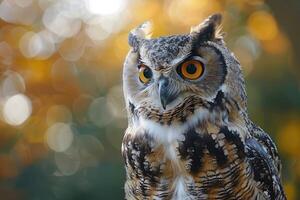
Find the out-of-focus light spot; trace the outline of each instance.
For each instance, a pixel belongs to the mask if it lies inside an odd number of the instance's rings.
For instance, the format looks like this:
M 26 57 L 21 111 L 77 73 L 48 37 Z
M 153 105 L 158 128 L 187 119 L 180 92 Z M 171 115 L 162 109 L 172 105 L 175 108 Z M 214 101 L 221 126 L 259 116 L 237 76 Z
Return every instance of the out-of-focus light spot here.
M 4 104 L 3 113 L 5 121 L 9 124 L 15 126 L 20 125 L 25 122 L 28 117 L 30 116 L 32 111 L 31 102 L 25 95 L 21 94 L 17 94 L 13 96 L 12 96 L 6 100 L 6 101 Z
M 273 16 L 269 13 L 265 11 L 257 11 L 250 15 L 250 16 L 247 23 L 250 33 L 260 40 L 270 40 L 274 39 L 277 35 L 278 33 L 278 29 L 276 21 Z
M 36 56 L 42 47 L 41 41 L 39 37 L 33 32 L 27 32 L 22 38 L 20 42 L 20 49 L 23 55 L 28 58 L 32 58 L 32 57 Z
M 58 1 L 55 3 L 59 6 L 57 7 L 64 8 L 62 9 L 61 10 L 64 16 L 65 16 L 68 18 L 76 19 L 82 18 L 80 19 L 88 18 L 89 16 L 87 12 L 86 7 L 84 0 L 64 0 L 62 1 Z
M 271 54 L 278 55 L 287 53 L 289 48 L 290 48 L 290 43 L 288 39 L 283 33 L 279 33 L 275 38 L 271 40 L 263 41 L 262 45 L 264 49 L 265 50 L 269 53 Z
M 53 37 L 46 31 L 41 31 L 35 36 L 31 42 L 31 48 L 36 48 L 40 45 L 39 50 L 36 57 L 40 59 L 46 59 L 50 57 L 56 51 Z
M 33 37 L 36 34 L 33 32 L 28 32 L 24 34 L 20 41 L 19 46 L 21 52 L 25 57 L 30 58 L 34 57 L 37 54 L 36 49 L 35 49 L 30 48 L 30 41 Z M 33 51 L 35 50 L 35 52 Z
M 121 118 L 126 118 L 126 114 L 125 103 L 123 99 L 123 91 L 121 86 L 119 85 L 112 87 L 109 91 L 107 96 L 107 100 L 109 108 L 114 117 Z
M 296 198 L 296 192 L 297 194 L 296 190 L 297 191 L 295 187 L 295 184 L 290 182 L 288 182 L 284 184 L 284 191 L 286 192 L 287 198 L 287 199 L 291 200 L 295 200 Z
M 87 167 L 96 166 L 99 162 L 103 153 L 104 148 L 102 144 L 95 136 L 91 135 L 84 134 L 82 135 L 76 135 L 73 143 L 66 151 L 55 154 L 55 162 L 57 166 L 58 170 L 54 175 L 59 176 L 65 176 L 63 175 L 69 176 L 75 174 L 79 170 Z
M 19 73 L 11 71 L 6 71 L 3 76 L 4 76 L 4 78 L 1 84 L 1 93 L 4 97 L 8 97 L 19 93 L 24 93 L 25 91 L 25 82 L 23 78 Z
M 18 23 L 28 25 L 33 23 L 36 19 L 38 15 L 38 11 L 37 7 L 32 4 L 27 2 L 27 6 L 23 7 L 19 5 L 21 4 L 25 5 L 27 0 L 24 0 L 23 4 L 21 1 L 23 0 L 12 1 L 10 0 L 3 0 L 0 5 L 0 18 L 1 18 L 5 21 L 13 23 Z
M 112 114 L 108 107 L 106 98 L 102 97 L 99 98 L 95 99 L 94 99 L 89 108 L 88 115 L 90 120 L 96 125 L 100 127 L 102 127 L 106 125 L 110 122 L 112 121 Z
M 49 128 L 48 129 L 46 133 L 46 141 L 49 147 L 54 151 L 59 152 L 63 152 L 67 150 L 71 145 L 73 141 L 73 133 L 72 129 L 70 125 L 65 123 L 55 123 Z
M 89 24 L 91 25 L 87 25 L 87 27 L 85 29 L 86 32 L 89 37 L 94 41 L 102 41 L 109 37 L 111 33 L 110 31 L 103 29 L 103 27 L 99 24 Z
M 55 162 L 57 167 L 59 171 L 62 175 L 69 176 L 74 174 L 79 170 L 80 164 L 81 163 L 79 153 L 77 149 L 73 148 L 69 148 L 68 150 L 62 153 L 55 153 Z
M 51 125 L 57 122 L 61 122 L 68 123 L 72 121 L 72 115 L 70 111 L 66 106 L 60 105 L 56 105 L 52 106 L 48 109 L 46 119 L 48 125 Z
M 100 16 L 96 15 L 86 19 L 85 22 L 86 23 L 85 30 L 86 35 L 88 35 L 91 40 L 96 43 L 101 43 L 111 35 L 117 32 L 127 23 L 129 16 L 128 12 L 116 15 L 102 16 Z
M 87 9 L 93 14 L 100 15 L 110 15 L 115 14 L 119 12 L 123 9 L 126 4 L 126 1 L 124 0 L 109 0 L 111 1 L 103 0 L 85 0 Z
M 260 48 L 258 42 L 252 38 L 248 36 L 242 36 L 236 40 L 233 51 L 237 57 L 240 62 L 244 72 L 245 76 L 247 76 L 253 69 L 253 64 L 256 58 L 257 59 L 259 57 L 261 50 L 260 52 Z
M 59 54 L 66 60 L 71 61 L 75 61 L 79 60 L 84 53 L 85 47 L 85 41 L 83 37 L 77 36 L 79 37 L 67 39 L 60 44 L 59 50 Z
M 7 42 L 3 41 L 1 42 L 0 43 L 0 62 L 5 65 L 10 65 L 12 63 L 13 57 L 13 51 L 11 47 Z
M 109 37 L 112 33 L 118 31 L 123 25 L 126 18 L 126 15 L 123 15 L 121 21 L 119 16 L 101 17 L 94 17 L 90 19 L 86 22 L 87 24 L 86 28 L 85 29 L 86 34 L 94 41 L 96 42 L 100 42 L 105 39 Z
M 45 30 L 40 31 L 41 36 L 42 35 L 50 41 L 55 45 L 56 44 L 60 44 L 63 40 L 64 42 L 65 38 L 59 36 L 52 32 L 47 29 L 43 29 Z
M 254 38 L 247 35 L 246 35 L 239 37 L 236 41 L 235 46 L 242 48 L 247 49 L 247 50 L 255 60 L 256 59 L 261 55 L 259 54 L 261 53 L 259 43 Z
M 278 138 L 279 136 L 278 141 L 279 147 L 282 151 L 283 152 L 291 156 L 293 156 L 297 158 L 299 156 L 300 148 L 300 125 L 299 120 L 293 120 L 289 122 L 288 122 L 279 133 Z
M 59 6 L 54 5 L 46 9 L 43 16 L 43 23 L 47 29 L 59 36 L 65 38 L 71 37 L 75 35 L 80 31 L 81 25 L 81 20 L 77 18 L 72 18 L 66 17 L 62 11 Z
M 25 57 L 30 58 L 36 57 L 41 59 L 45 59 L 49 57 L 54 53 L 55 49 L 54 42 L 50 36 L 45 32 L 43 31 L 39 33 L 29 32 L 28 33 L 24 34 L 20 41 L 20 49 L 22 53 Z
M 29 49 L 30 54 L 31 52 L 32 57 L 34 57 L 38 55 L 43 49 L 43 43 L 42 39 L 38 34 L 34 34 L 32 38 L 29 41 L 28 47 Z

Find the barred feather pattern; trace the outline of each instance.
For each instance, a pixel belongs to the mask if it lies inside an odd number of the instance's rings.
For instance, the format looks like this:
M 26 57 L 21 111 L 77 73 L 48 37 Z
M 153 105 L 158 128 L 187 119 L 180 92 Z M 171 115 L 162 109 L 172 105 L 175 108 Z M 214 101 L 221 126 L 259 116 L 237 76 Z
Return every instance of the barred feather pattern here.
M 238 119 L 236 119 L 235 124 L 229 122 L 230 115 L 228 110 L 238 110 L 234 101 L 226 98 L 221 91 L 211 103 L 192 96 L 168 113 L 162 113 L 158 110 L 145 105 L 132 109 L 135 120 L 139 121 L 142 117 L 164 126 L 170 126 L 176 124 L 184 124 L 198 109 L 205 110 L 211 113 L 181 133 L 183 137 L 170 142 L 174 149 L 175 155 L 170 156 L 165 144 L 153 136 L 147 126 L 136 130 L 136 126 L 128 128 L 124 137 L 122 149 L 126 167 L 127 179 L 125 187 L 127 199 L 279 199 L 286 199 L 280 182 L 279 169 L 276 163 L 278 159 L 278 153 L 271 139 L 249 120 L 243 120 L 239 126 L 237 125 Z M 242 123 L 250 123 L 245 126 Z M 248 127 L 246 130 L 240 127 Z M 217 115 L 212 113 L 221 113 Z

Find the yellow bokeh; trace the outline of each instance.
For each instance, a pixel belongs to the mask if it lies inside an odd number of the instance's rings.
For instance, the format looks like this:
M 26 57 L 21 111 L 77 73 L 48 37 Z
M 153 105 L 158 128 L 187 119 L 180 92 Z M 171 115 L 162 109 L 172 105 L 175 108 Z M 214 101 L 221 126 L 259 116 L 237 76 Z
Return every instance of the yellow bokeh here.
M 286 193 L 287 197 L 288 200 L 296 200 L 296 189 L 294 184 L 289 182 L 285 184 L 284 185 L 284 189 Z
M 300 150 L 300 120 L 293 119 L 293 120 L 289 122 L 283 127 L 279 133 L 278 137 L 279 147 L 281 151 L 289 155 L 289 156 L 293 156 L 295 158 L 299 158 L 300 156 L 299 154 Z
M 250 15 L 249 19 L 248 17 L 247 25 L 250 32 L 254 36 L 258 39 L 261 40 L 271 40 L 275 38 L 277 36 L 278 32 L 278 27 L 276 21 L 273 16 L 269 13 L 265 11 L 257 11 Z
M 282 33 L 281 32 L 275 36 L 272 40 L 266 40 L 262 42 L 263 47 L 268 53 L 276 55 L 281 55 L 287 53 L 290 47 L 290 45 L 289 41 L 286 36 Z

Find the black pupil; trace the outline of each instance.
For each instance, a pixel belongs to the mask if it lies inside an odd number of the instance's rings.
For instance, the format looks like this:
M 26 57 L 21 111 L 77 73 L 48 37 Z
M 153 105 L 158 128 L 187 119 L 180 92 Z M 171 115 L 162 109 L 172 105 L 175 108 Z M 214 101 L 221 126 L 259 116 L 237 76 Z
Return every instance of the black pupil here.
M 145 68 L 143 72 L 145 78 L 150 79 L 152 76 L 152 72 L 149 68 Z
M 195 65 L 193 64 L 189 64 L 186 69 L 186 71 L 190 74 L 194 74 L 195 73 L 197 69 Z

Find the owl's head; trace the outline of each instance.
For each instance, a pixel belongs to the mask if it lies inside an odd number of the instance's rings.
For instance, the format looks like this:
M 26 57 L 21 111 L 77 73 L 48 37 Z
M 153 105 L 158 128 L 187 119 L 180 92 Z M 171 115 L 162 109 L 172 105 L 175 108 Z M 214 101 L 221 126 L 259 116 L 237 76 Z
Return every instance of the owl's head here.
M 246 109 L 246 97 L 243 78 L 241 72 L 239 63 L 231 52 L 226 47 L 220 32 L 221 14 L 216 14 L 209 17 L 199 25 L 192 28 L 190 34 L 168 36 L 151 39 L 151 24 L 147 22 L 132 30 L 129 35 L 129 44 L 132 48 L 128 54 L 124 65 L 123 80 L 125 100 L 128 110 L 131 105 L 135 108 L 150 108 L 155 109 L 162 113 L 167 112 L 183 104 L 191 98 L 197 98 L 207 102 L 215 102 L 219 94 L 234 101 L 237 106 L 241 109 Z

